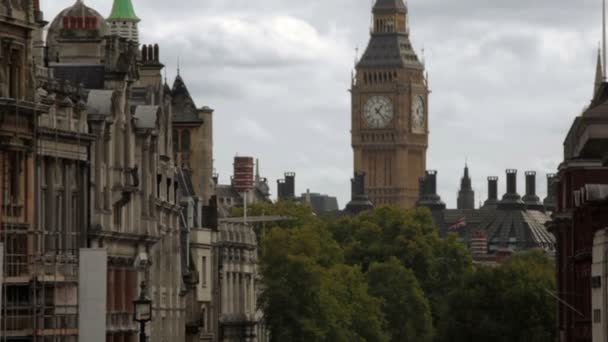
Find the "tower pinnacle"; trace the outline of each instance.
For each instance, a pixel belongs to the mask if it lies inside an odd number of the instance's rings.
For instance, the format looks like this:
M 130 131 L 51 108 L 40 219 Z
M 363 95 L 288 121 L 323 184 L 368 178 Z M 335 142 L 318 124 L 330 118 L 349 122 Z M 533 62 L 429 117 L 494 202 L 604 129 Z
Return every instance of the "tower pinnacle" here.
M 464 172 L 464 176 L 461 180 L 461 185 L 459 190 L 457 203 L 458 209 L 474 209 L 475 204 L 474 197 L 474 192 L 472 188 L 471 179 L 469 175 L 469 169 L 467 164 L 465 164 Z
M 597 93 L 604 80 L 604 68 L 602 64 L 602 54 L 601 49 L 598 49 L 598 53 L 596 69 L 595 81 L 594 92 L 594 98 Z
M 140 21 L 136 14 L 131 0 L 114 0 L 111 13 L 107 20 L 110 27 L 110 32 L 112 35 L 116 35 L 131 41 L 138 43 L 139 41 L 138 24 Z

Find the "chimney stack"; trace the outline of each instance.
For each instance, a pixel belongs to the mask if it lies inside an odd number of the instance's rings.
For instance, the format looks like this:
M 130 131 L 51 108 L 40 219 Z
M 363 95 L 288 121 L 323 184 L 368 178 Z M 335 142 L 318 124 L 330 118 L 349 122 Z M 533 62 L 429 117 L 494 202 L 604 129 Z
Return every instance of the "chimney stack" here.
M 543 204 L 545 208 L 546 211 L 551 212 L 555 211 L 556 207 L 555 188 L 556 175 L 554 174 L 548 174 L 547 177 L 547 197 L 544 199 Z
M 507 191 L 502 200 L 499 204 L 499 208 L 508 209 L 524 209 L 524 204 L 522 200 L 521 201 L 521 196 L 517 192 L 517 169 L 507 169 L 506 171 L 507 185 L 506 189 Z
M 364 211 L 373 209 L 374 205 L 369 199 L 366 193 L 365 188 L 365 173 L 361 172 L 355 172 L 354 177 L 351 181 L 351 201 L 347 205 L 345 209 L 346 212 L 352 215 L 356 215 Z
M 420 180 L 422 187 L 422 192 L 421 196 L 417 202 L 417 207 L 427 207 L 434 211 L 435 210 L 444 210 L 446 207 L 445 203 L 441 201 L 440 197 L 437 193 L 437 171 L 431 170 L 425 171 L 425 176 Z
M 289 172 L 284 174 L 285 178 L 277 181 L 277 193 L 279 201 L 284 200 L 291 200 L 295 199 L 295 178 L 296 174 Z
M 488 198 L 485 202 L 484 204 L 484 208 L 493 207 L 497 206 L 498 200 L 498 182 L 499 178 L 494 176 L 490 177 L 488 177 Z
M 296 174 L 292 172 L 288 172 L 286 173 L 285 174 L 285 186 L 286 196 L 290 199 L 295 199 L 295 178 Z
M 536 194 L 536 172 L 532 171 L 528 171 L 525 173 L 526 177 L 526 193 L 523 199 L 527 209 L 536 210 L 543 210 L 543 206 L 540 201 L 540 198 Z

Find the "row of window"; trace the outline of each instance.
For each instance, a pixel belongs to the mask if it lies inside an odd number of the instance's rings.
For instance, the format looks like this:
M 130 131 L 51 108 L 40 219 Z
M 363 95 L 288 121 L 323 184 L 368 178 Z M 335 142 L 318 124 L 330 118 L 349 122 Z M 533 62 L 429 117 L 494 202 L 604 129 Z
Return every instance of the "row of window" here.
M 386 71 L 382 72 L 364 72 L 363 76 L 363 80 L 365 84 L 372 84 L 388 82 L 392 82 L 392 81 L 397 79 L 397 72 L 395 71 L 391 72 L 389 71 Z
M 97 29 L 97 17 L 63 17 L 63 29 Z

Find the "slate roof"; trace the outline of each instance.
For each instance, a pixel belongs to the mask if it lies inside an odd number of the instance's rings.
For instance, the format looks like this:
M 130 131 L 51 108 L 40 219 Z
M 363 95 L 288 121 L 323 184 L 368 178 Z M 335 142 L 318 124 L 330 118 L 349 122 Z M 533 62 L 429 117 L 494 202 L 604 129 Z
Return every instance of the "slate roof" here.
M 159 107 L 150 105 L 140 105 L 135 108 L 135 112 L 133 117 L 135 118 L 135 125 L 137 128 L 148 129 L 155 129 L 158 117 Z
M 403 12 L 407 12 L 407 8 L 403 1 L 404 0 L 377 0 L 375 6 L 374 4 L 373 10 L 374 12 L 385 11 L 389 12 L 388 11 L 392 12 L 396 11 Z
M 555 237 L 545 228 L 545 223 L 550 220 L 550 216 L 541 211 L 533 210 L 512 210 L 490 209 L 466 210 L 449 209 L 433 212 L 433 216 L 442 237 L 450 233 L 457 233 L 468 246 L 474 232 L 481 230 L 486 232 L 490 248 L 510 248 L 516 251 L 537 248 L 542 248 L 550 251 L 554 251 Z M 452 230 L 448 228 L 462 218 L 465 218 L 466 226 Z
M 177 75 L 171 91 L 172 99 L 172 106 L 174 115 L 173 122 L 176 123 L 200 123 L 204 122 L 199 118 L 197 108 L 192 98 L 184 81 L 180 75 Z
M 75 85 L 82 84 L 85 89 L 104 89 L 105 85 L 105 69 L 104 65 L 99 65 L 95 64 L 89 65 L 63 64 L 55 64 L 53 63 L 49 66 L 53 69 L 54 78 L 68 81 Z
M 112 104 L 113 90 L 91 90 L 88 95 L 87 102 L 87 111 L 88 115 L 112 115 Z
M 358 67 L 407 67 L 420 69 L 424 68 L 412 47 L 411 43 L 407 34 L 399 33 L 373 33 L 366 50 L 358 64 Z

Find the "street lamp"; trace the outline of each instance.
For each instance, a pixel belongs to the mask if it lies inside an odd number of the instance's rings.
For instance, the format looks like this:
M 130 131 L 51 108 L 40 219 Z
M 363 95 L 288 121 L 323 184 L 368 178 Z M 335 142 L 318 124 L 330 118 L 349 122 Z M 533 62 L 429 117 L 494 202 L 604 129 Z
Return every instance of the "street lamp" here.
M 140 285 L 140 293 L 139 297 L 133 300 L 134 308 L 134 321 L 139 322 L 140 326 L 140 335 L 139 342 L 146 342 L 145 329 L 146 323 L 152 320 L 152 302 L 146 295 L 146 286 L 143 280 Z

